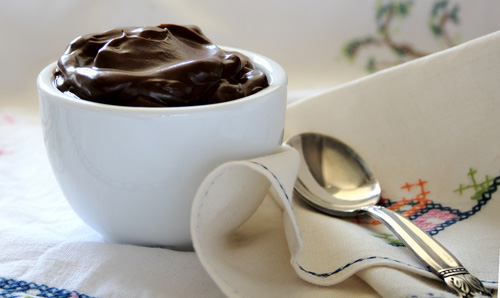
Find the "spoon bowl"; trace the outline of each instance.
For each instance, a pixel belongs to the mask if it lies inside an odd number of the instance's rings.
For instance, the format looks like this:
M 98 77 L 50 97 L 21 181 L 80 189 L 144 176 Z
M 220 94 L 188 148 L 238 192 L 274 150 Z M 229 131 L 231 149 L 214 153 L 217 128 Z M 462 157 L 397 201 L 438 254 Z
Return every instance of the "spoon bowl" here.
M 370 169 L 362 158 L 349 146 L 330 136 L 314 133 L 303 133 L 295 136 L 286 141 L 286 144 L 296 149 L 302 157 L 295 186 L 295 190 L 299 197 L 315 208 L 325 213 L 335 216 L 343 217 L 366 213 L 386 225 L 427 268 L 443 280 L 449 288 L 454 290 L 461 297 L 472 297 L 476 295 L 491 295 L 480 280 L 470 274 L 458 260 L 444 247 L 433 238 L 406 218 L 386 208 L 376 205 L 380 199 L 381 189 L 379 183 Z
M 354 216 L 364 211 L 359 208 L 368 205 L 372 206 L 379 202 L 381 189 L 377 180 L 371 170 L 360 156 L 349 147 L 337 139 L 317 134 L 309 133 L 288 140 L 287 144 L 299 150 L 302 156 L 302 165 L 299 170 L 297 183 L 295 189 L 302 197 L 307 198 L 306 202 L 326 213 L 336 216 Z

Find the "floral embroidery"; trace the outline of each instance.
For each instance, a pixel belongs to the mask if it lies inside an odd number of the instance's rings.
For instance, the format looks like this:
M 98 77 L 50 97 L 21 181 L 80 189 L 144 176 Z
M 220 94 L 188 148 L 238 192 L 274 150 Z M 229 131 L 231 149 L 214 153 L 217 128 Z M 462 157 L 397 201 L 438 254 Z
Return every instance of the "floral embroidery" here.
M 431 209 L 426 213 L 412 221 L 423 230 L 428 232 L 432 230 L 441 224 L 445 223 L 445 222 L 458 217 L 458 215 L 451 213 L 452 212 L 436 209 Z
M 419 191 L 415 197 L 407 199 L 408 198 L 404 197 L 399 201 L 395 202 L 383 197 L 381 199 L 380 204 L 391 210 L 400 214 L 405 217 L 409 217 L 422 209 L 431 201 L 427 199 L 427 195 L 431 192 L 425 189 L 424 185 L 428 182 L 420 179 L 417 183 L 413 184 L 407 183 L 400 188 L 402 189 L 406 189 L 409 193 L 413 188 L 417 187 Z M 358 223 L 368 224 L 373 225 L 378 225 L 382 224 L 378 221 L 365 216 L 356 216 L 353 220 Z
M 471 198 L 473 200 L 477 200 L 481 199 L 481 196 L 483 192 L 487 191 L 490 185 L 493 181 L 487 174 L 485 177 L 485 181 L 478 183 L 475 174 L 477 174 L 477 171 L 471 168 L 469 171 L 468 176 L 470 176 L 471 182 L 471 184 L 467 185 L 460 184 L 458 189 L 454 190 L 455 192 L 459 192 L 460 196 L 461 194 L 462 196 L 464 191 L 470 189 L 474 189 L 475 193 Z
M 383 234 L 371 234 L 375 237 L 384 239 L 389 245 L 396 246 L 403 246 L 403 243 L 393 235 L 391 234 L 385 233 L 381 233 Z
M 376 9 L 376 26 L 377 30 L 375 34 L 351 40 L 344 46 L 343 51 L 344 56 L 351 62 L 355 60 L 362 49 L 369 47 L 376 47 L 389 49 L 396 61 L 381 61 L 380 57 L 376 57 L 372 54 L 366 63 L 366 71 L 373 72 L 417 58 L 425 56 L 431 53 L 416 49 L 418 48 L 408 42 L 396 41 L 394 35 L 398 30 L 394 26 L 394 19 L 405 19 L 410 15 L 414 2 L 411 0 L 401 1 L 378 2 Z M 430 33 L 439 41 L 443 42 L 446 47 L 452 47 L 458 43 L 458 38 L 450 35 L 447 24 L 451 24 L 458 25 L 460 22 L 458 14 L 460 8 L 458 4 L 451 4 L 446 0 L 439 0 L 434 2 L 429 18 L 427 22 Z
M 430 192 L 425 187 L 427 181 L 419 179 L 417 183 L 406 183 L 401 188 L 409 191 L 416 188 L 418 192 L 414 197 L 409 199 L 405 197 L 398 201 L 393 201 L 387 198 L 382 197 L 380 203 L 383 206 L 396 212 L 409 219 L 423 230 L 427 232 L 432 236 L 443 230 L 447 227 L 468 218 L 476 213 L 491 199 L 491 195 L 496 192 L 500 183 L 500 176 L 493 179 L 486 175 L 484 181 L 478 182 L 476 175 L 477 171 L 471 168 L 467 174 L 471 182 L 465 185 L 461 183 L 458 188 L 453 191 L 463 195 L 468 191 L 473 191 L 470 200 L 476 202 L 470 209 L 464 211 L 437 203 L 436 203 L 426 197 Z M 372 235 L 378 238 L 384 239 L 387 243 L 393 246 L 403 246 L 403 243 L 391 234 L 382 233 Z M 380 225 L 380 222 L 367 216 L 356 216 L 352 220 L 359 224 Z
M 11 125 L 15 123 L 15 118 L 11 115 L 0 110 L 0 125 Z

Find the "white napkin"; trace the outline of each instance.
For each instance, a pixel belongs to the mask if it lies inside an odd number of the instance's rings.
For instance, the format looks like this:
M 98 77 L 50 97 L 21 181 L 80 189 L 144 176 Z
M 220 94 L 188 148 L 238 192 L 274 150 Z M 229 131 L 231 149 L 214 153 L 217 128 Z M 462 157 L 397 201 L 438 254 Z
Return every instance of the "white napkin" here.
M 379 179 L 383 192 L 383 204 L 407 217 L 432 235 L 458 258 L 468 270 L 490 288 L 497 289 L 500 240 L 499 224 L 500 198 L 500 85 L 497 80 L 500 69 L 500 31 L 448 50 L 375 74 L 302 101 L 288 107 L 286 138 L 301 132 L 313 131 L 332 135 L 352 146 L 365 159 Z M 229 162 L 214 170 L 203 183 L 196 196 L 192 214 L 192 232 L 196 251 L 204 267 L 228 297 L 325 297 L 337 294 L 346 297 L 378 294 L 384 297 L 452 297 L 455 296 L 404 247 L 398 246 L 398 241 L 388 229 L 367 217 L 339 219 L 316 212 L 294 197 L 292 192 L 299 160 L 295 150 L 284 146 L 281 153 L 246 161 Z

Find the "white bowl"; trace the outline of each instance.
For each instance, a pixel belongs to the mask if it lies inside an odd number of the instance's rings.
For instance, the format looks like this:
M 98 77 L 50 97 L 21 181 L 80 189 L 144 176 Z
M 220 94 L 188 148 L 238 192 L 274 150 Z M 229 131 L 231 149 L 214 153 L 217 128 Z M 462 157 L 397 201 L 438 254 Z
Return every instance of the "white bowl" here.
M 51 64 L 41 71 L 38 78 L 39 102 L 46 148 L 53 171 L 62 190 L 70 205 L 83 221 L 112 242 L 153 246 L 166 246 L 181 250 L 190 249 L 192 245 L 189 226 L 192 201 L 199 185 L 207 174 L 218 165 L 227 161 L 251 158 L 278 152 L 282 144 L 287 97 L 286 92 L 287 80 L 285 72 L 277 63 L 260 55 L 239 49 L 223 48 L 227 50 L 238 51 L 248 56 L 257 68 L 265 72 L 269 81 L 269 87 L 245 98 L 223 103 L 199 106 L 154 108 L 113 106 L 74 98 L 59 91 L 53 84 L 55 63 Z

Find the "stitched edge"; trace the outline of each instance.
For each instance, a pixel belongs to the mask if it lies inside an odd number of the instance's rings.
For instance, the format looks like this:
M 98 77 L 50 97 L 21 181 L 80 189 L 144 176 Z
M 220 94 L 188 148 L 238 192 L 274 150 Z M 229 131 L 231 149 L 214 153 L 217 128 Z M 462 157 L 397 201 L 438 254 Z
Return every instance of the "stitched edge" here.
M 392 259 L 387 257 L 377 256 L 370 256 L 372 257 L 360 258 L 349 263 L 331 272 L 327 273 L 318 273 L 311 271 L 307 270 L 301 266 L 299 264 L 299 268 L 303 271 L 309 274 L 319 277 L 324 278 L 329 277 L 340 272 L 357 263 L 364 261 L 377 259 L 381 259 L 395 262 L 406 266 L 415 268 L 416 269 L 428 271 L 424 268 L 419 266 L 416 266 L 411 264 L 405 263 L 396 259 Z
M 410 264 L 400 261 L 396 259 L 392 259 L 387 257 L 377 256 L 370 256 L 372 257 L 361 258 L 349 263 L 344 266 L 337 269 L 329 273 L 321 273 L 321 274 L 311 271 L 307 270 L 301 266 L 299 265 L 298 265 L 300 269 L 304 272 L 314 276 L 322 278 L 326 278 L 338 273 L 357 263 L 364 261 L 377 259 L 381 259 L 394 262 L 410 267 L 420 270 L 429 271 L 422 267 Z M 494 281 L 482 280 L 480 281 L 484 283 L 494 284 L 498 284 L 498 281 Z
M 257 165 L 263 168 L 271 174 L 275 180 L 279 185 L 289 204 L 292 209 L 293 209 L 293 207 L 291 203 L 291 201 L 284 187 L 274 172 L 273 172 L 266 166 L 265 165 L 255 161 L 249 161 L 249 162 Z
M 262 168 L 268 172 L 278 184 L 286 199 L 288 203 L 288 207 L 290 208 L 287 212 L 294 214 L 294 210 L 291 198 L 288 195 L 283 185 L 280 180 L 274 172 L 272 171 L 265 165 L 255 161 L 249 161 L 249 162 L 258 166 Z M 294 229 L 296 229 L 295 234 L 298 239 L 299 239 L 300 247 L 302 247 L 302 243 L 303 243 L 302 237 L 299 231 L 298 225 L 295 220 L 292 220 L 292 224 L 294 225 Z M 283 206 L 287 209 L 284 203 L 283 201 Z

